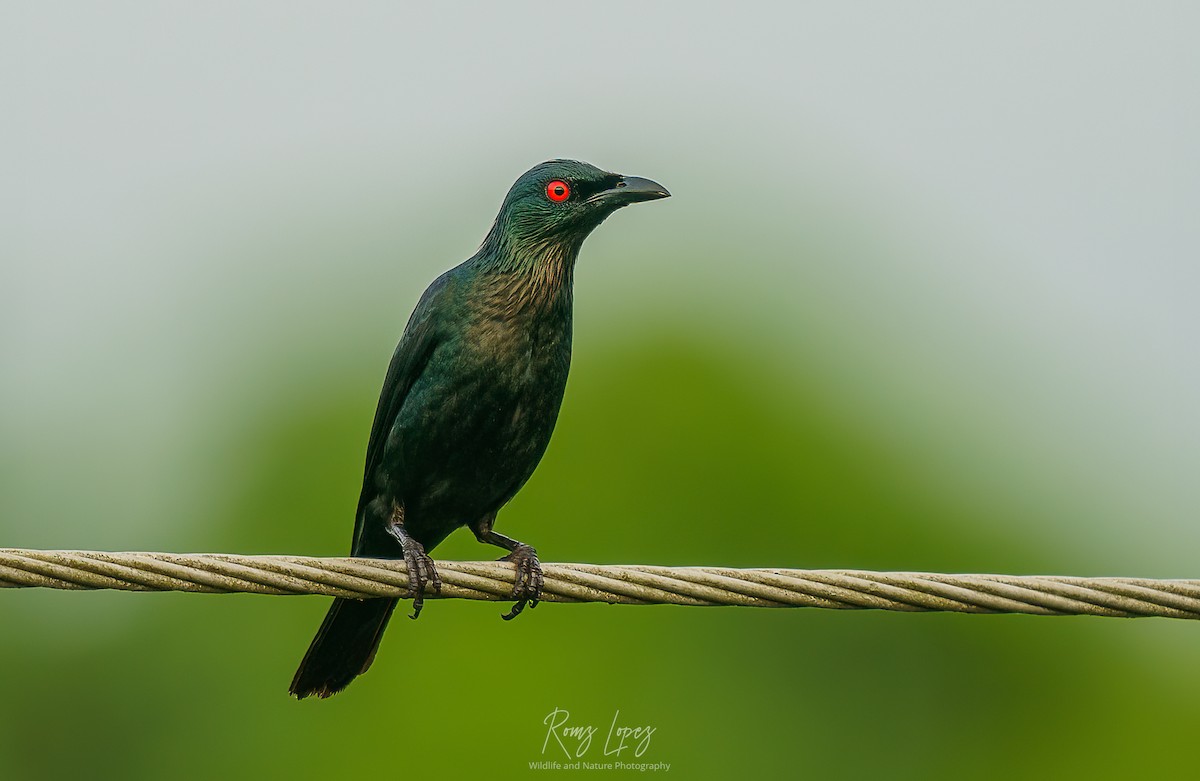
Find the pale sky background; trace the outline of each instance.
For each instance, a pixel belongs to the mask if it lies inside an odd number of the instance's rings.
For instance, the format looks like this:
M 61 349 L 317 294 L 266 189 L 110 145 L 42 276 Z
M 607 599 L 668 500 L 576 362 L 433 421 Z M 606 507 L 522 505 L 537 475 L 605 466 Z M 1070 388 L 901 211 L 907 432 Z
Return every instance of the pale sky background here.
M 1059 466 L 1101 515 L 1067 517 L 1056 530 L 1027 530 L 1061 542 L 1081 534 L 1157 573 L 1195 576 L 1200 504 L 1200 306 L 1200 52 L 1200 6 L 1184 3 L 872 3 L 336 4 L 215 2 L 193 5 L 121 2 L 98 4 L 5 3 L 0 12 L 0 424 L 0 466 L 8 475 L 2 528 L 31 529 L 83 511 L 100 495 L 115 503 L 113 547 L 132 547 L 157 516 L 187 495 L 210 431 L 240 424 L 229 411 L 287 402 L 288 383 L 313 372 L 305 357 L 339 353 L 381 369 L 413 303 L 428 280 L 474 251 L 511 180 L 536 161 L 565 155 L 662 181 L 676 197 L 614 218 L 585 248 L 578 279 L 579 340 L 633 328 L 657 315 L 702 337 L 771 344 L 782 367 L 796 342 L 828 351 L 828 383 L 852 399 L 868 392 L 876 435 L 902 442 L 943 434 Z M 91 498 L 54 493 L 65 473 Z M 191 508 L 196 524 L 213 508 Z

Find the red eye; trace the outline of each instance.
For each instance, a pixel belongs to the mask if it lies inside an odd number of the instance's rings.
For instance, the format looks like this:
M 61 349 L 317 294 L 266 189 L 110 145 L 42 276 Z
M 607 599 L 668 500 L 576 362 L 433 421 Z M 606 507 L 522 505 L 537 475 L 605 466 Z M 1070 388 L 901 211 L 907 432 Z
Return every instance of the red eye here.
M 546 192 L 547 197 L 552 201 L 557 202 L 562 202 L 569 198 L 570 194 L 570 189 L 566 182 L 560 180 L 556 180 L 551 182 L 547 185 Z

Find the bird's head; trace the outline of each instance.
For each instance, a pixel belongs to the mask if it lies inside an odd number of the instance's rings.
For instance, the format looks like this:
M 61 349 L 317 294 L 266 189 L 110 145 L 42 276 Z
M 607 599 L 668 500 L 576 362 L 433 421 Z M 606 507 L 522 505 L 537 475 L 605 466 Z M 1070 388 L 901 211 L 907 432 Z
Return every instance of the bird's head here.
M 552 160 L 537 165 L 518 178 L 507 195 L 497 218 L 496 228 L 510 240 L 550 244 L 580 242 L 608 216 L 618 209 L 631 204 L 668 197 L 669 193 L 662 185 L 648 179 L 607 172 L 585 162 L 570 160 Z

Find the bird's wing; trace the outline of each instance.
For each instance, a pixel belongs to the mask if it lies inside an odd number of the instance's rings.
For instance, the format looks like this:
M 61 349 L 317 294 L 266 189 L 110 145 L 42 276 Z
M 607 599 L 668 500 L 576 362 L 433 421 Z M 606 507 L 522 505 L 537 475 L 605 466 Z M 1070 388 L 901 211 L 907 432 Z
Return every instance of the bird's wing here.
M 363 484 L 360 494 L 353 540 L 357 543 L 364 520 L 364 507 L 375 498 L 374 473 L 393 425 L 413 385 L 425 369 L 432 354 L 442 339 L 436 314 L 440 300 L 445 296 L 448 275 L 443 275 L 430 285 L 415 308 L 391 360 L 380 396 L 370 434 L 367 450 Z

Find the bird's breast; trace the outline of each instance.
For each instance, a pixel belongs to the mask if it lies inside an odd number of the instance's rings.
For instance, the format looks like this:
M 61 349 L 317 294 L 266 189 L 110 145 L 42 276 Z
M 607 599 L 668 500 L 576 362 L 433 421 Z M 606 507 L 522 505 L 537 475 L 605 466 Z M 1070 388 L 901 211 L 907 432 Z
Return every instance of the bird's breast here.
M 496 313 L 478 315 L 463 332 L 463 347 L 480 366 L 488 365 L 495 371 L 516 381 L 538 379 L 540 375 L 555 374 L 565 362 L 569 367 L 571 343 L 571 321 L 569 316 L 539 316 L 524 314 L 516 315 Z
M 510 499 L 532 474 L 547 447 L 557 419 L 566 384 L 571 352 L 570 322 L 554 324 L 493 320 L 472 322 L 458 336 L 439 347 L 403 409 L 391 437 L 397 453 L 404 453 L 405 468 L 388 475 L 397 482 L 397 493 L 413 503 L 413 509 L 431 523 L 452 518 L 461 523 L 495 510 Z
M 470 353 L 469 363 L 479 368 L 471 383 L 475 392 L 460 401 L 468 411 L 465 416 L 473 421 L 478 445 L 490 455 L 488 468 L 504 471 L 511 466 L 515 471 L 532 470 L 547 445 L 559 412 L 568 375 L 571 351 L 570 323 L 553 327 L 540 323 L 518 322 L 495 321 L 485 324 L 471 335 L 464 349 Z

